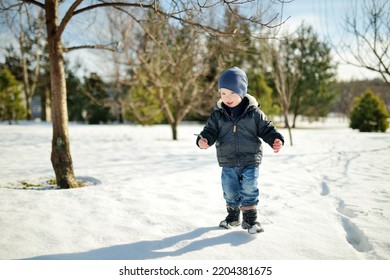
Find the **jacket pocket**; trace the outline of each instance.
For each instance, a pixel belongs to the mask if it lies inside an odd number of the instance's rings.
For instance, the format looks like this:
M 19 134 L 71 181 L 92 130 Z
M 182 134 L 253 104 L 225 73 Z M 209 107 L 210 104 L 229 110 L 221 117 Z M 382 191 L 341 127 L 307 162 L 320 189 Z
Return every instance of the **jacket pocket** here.
M 217 158 L 220 165 L 228 164 L 229 160 L 228 161 L 229 152 L 227 147 L 219 142 L 217 143 L 216 144 Z

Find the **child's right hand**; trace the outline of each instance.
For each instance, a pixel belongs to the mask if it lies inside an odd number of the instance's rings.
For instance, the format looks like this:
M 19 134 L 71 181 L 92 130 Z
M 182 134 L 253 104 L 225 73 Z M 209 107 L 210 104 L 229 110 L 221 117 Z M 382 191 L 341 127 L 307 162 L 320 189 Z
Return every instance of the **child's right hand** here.
M 198 142 L 198 146 L 202 149 L 206 149 L 210 147 L 208 144 L 208 140 L 205 138 L 201 137 Z

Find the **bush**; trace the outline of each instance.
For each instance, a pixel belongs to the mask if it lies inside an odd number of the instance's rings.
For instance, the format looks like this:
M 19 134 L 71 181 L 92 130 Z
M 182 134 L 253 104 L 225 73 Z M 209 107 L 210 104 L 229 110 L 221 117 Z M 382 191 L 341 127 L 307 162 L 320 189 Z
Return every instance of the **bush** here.
M 389 126 L 389 122 L 387 119 L 389 115 L 383 101 L 369 89 L 360 96 L 354 99 L 354 105 L 351 111 L 350 116 L 350 127 L 353 129 L 359 129 L 360 132 L 376 132 L 378 131 L 385 132 Z
M 25 117 L 26 113 L 26 109 L 23 105 L 22 99 L 19 82 L 16 79 L 12 74 L 11 71 L 6 68 L 0 71 L 0 121 L 5 120 L 11 124 L 13 120 L 16 121 Z

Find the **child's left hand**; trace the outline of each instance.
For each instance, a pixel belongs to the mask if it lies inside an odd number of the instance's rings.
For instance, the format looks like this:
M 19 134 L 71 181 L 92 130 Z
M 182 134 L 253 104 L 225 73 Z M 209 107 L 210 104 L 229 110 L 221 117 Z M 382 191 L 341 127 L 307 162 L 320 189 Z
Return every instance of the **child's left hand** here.
M 274 152 L 274 153 L 278 153 L 282 147 L 283 146 L 283 142 L 279 139 L 275 139 L 272 147 Z

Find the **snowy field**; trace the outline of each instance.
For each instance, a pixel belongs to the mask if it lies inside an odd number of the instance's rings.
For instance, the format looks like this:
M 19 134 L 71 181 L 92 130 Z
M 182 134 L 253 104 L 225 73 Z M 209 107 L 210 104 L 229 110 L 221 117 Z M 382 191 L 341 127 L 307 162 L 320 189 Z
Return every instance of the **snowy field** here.
M 229 230 L 218 228 L 218 224 L 226 215 L 220 183 L 220 169 L 216 163 L 215 147 L 202 151 L 196 146 L 194 133 L 201 132 L 202 124 L 183 124 L 179 129 L 179 141 L 172 141 L 170 127 L 165 125 L 144 127 L 132 125 L 109 125 L 93 126 L 70 124 L 71 149 L 76 177 L 89 183 L 87 187 L 69 190 L 56 190 L 45 181 L 54 178 L 50 160 L 51 138 L 51 125 L 42 123 L 0 124 L 0 260 L 32 259 L 93 260 L 353 260 L 390 260 L 390 133 L 361 133 L 349 129 L 347 123 L 340 119 L 329 119 L 324 122 L 309 124 L 301 123 L 300 128 L 293 131 L 294 147 L 289 146 L 287 130 L 281 129 L 287 141 L 280 153 L 274 154 L 269 146 L 265 146 L 263 163 L 261 167 L 259 218 L 266 232 L 256 235 L 250 235 L 240 228 Z M 23 187 L 22 181 L 43 186 Z

